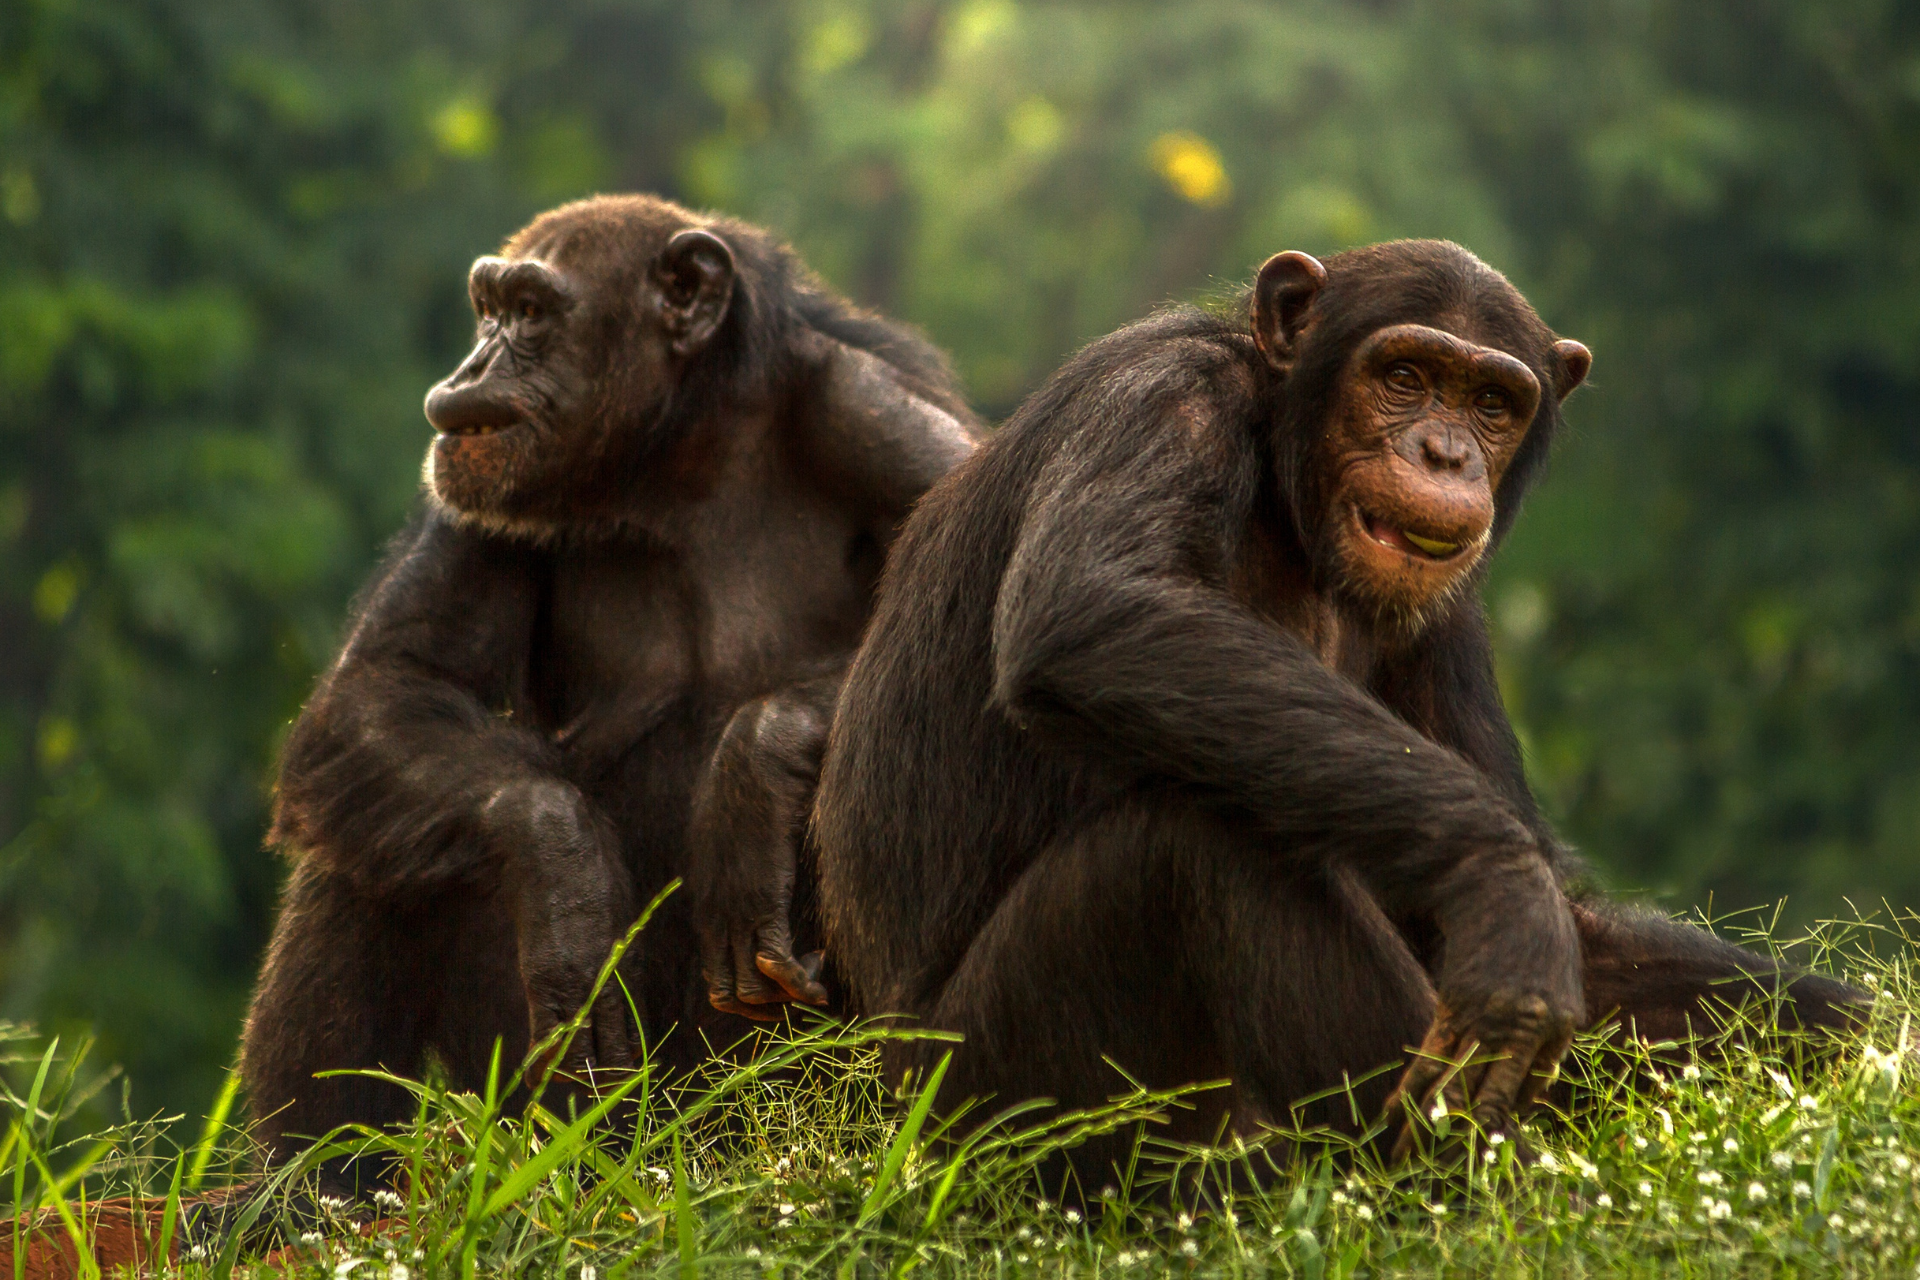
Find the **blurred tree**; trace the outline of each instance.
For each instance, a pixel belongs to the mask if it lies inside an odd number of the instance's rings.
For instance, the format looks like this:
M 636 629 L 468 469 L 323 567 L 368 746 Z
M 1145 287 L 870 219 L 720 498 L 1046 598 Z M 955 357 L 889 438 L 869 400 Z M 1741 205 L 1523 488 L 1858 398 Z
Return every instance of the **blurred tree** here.
M 1187 0 L 718 0 L 692 7 L 659 0 L 22 0 L 0 12 L 0 1016 L 95 1022 L 150 1101 L 197 1102 L 226 1056 L 270 913 L 277 871 L 258 846 L 274 744 L 335 641 L 347 596 L 414 499 L 422 392 L 467 343 L 464 266 L 538 208 L 600 187 L 657 189 L 772 224 L 842 288 L 921 324 L 955 352 L 982 406 L 1004 414 L 1074 347 L 1173 297 L 1219 295 L 1277 248 L 1333 249 L 1403 234 L 1457 238 L 1514 277 L 1553 323 L 1599 355 L 1557 467 L 1508 549 L 1490 592 L 1507 688 L 1549 807 L 1616 881 L 1726 908 L 1790 893 L 1801 913 L 1836 908 L 1840 894 L 1920 901 L 1920 437 L 1913 407 L 1920 389 L 1920 12 L 1878 0 Z

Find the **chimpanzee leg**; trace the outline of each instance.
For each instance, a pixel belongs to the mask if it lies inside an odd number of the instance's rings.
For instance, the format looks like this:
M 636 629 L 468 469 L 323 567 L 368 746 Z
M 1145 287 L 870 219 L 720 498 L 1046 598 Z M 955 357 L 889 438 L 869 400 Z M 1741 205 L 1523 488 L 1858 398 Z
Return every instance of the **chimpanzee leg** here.
M 243 1036 L 242 1067 L 258 1136 L 278 1164 L 338 1125 L 350 1122 L 381 1126 L 411 1119 L 416 1103 L 403 1089 L 357 1075 L 314 1078 L 317 1071 L 381 1068 L 417 1080 L 436 1059 L 458 1088 L 483 1089 L 495 1039 L 501 1040 L 501 1086 L 505 1086 L 527 1051 L 528 1013 L 515 957 L 512 922 L 500 900 L 463 891 L 446 891 L 407 907 L 356 892 L 348 881 L 304 861 L 296 866 Z M 323 1171 L 323 1180 L 338 1190 L 366 1192 L 384 1175 L 336 1162 Z
M 1396 932 L 1350 878 L 1337 873 L 1296 874 L 1251 834 L 1192 807 L 1125 804 L 1043 854 L 1006 896 L 931 1010 L 929 1024 L 965 1035 L 942 1090 L 942 1104 L 991 1097 L 976 1117 L 1029 1097 L 1051 1097 L 1067 1108 L 1097 1104 L 1128 1089 L 1107 1058 L 1150 1087 L 1230 1078 L 1232 1087 L 1195 1096 L 1196 1109 L 1155 1133 L 1182 1140 L 1214 1140 L 1226 1129 L 1252 1134 L 1264 1122 L 1289 1123 L 1294 1101 L 1401 1061 L 1434 1016 L 1434 997 L 1427 977 Z M 1352 1108 L 1344 1096 L 1309 1107 L 1299 1120 L 1353 1128 L 1374 1119 L 1395 1080 L 1389 1071 L 1360 1084 Z M 1082 1178 L 1105 1178 L 1108 1161 L 1124 1155 L 1131 1135 L 1075 1158 Z M 949 1046 L 929 1041 L 902 1055 L 923 1067 Z
M 1642 1041 L 1680 1040 L 1712 1032 L 1731 1006 L 1780 995 L 1779 1016 L 1783 1028 L 1858 1029 L 1870 1001 L 1865 994 L 1841 982 L 1784 968 L 1773 959 L 1724 941 L 1705 929 L 1599 901 L 1575 902 L 1573 912 L 1585 956 L 1586 1005 L 1593 1022 L 1617 1021 Z

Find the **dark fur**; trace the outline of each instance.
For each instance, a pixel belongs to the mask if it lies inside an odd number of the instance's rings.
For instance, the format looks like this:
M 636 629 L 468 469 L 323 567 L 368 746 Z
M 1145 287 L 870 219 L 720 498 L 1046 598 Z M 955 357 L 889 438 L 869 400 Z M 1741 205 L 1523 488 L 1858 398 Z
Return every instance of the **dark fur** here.
M 983 449 L 929 494 L 906 525 L 837 713 L 814 814 L 830 947 L 860 1009 L 964 1033 L 941 1099 L 1051 1097 L 1080 1106 L 1126 1091 L 1104 1055 L 1149 1086 L 1232 1078 L 1172 1130 L 1190 1139 L 1286 1121 L 1295 1100 L 1403 1060 L 1445 1003 L 1480 1009 L 1566 951 L 1583 949 L 1588 1020 L 1615 1013 L 1666 1036 L 1738 984 L 1772 985 L 1775 965 L 1696 930 L 1564 897 L 1573 863 L 1538 813 L 1498 694 L 1478 590 L 1464 590 L 1416 637 L 1387 634 L 1343 604 L 1320 555 L 1327 499 L 1310 458 L 1349 351 L 1381 326 L 1417 320 L 1518 356 L 1554 388 L 1553 335 L 1500 275 L 1453 245 L 1406 241 L 1333 257 L 1290 374 L 1268 367 L 1244 317 L 1174 309 L 1091 344 L 1060 370 Z M 1559 427 L 1558 397 L 1549 393 L 1499 489 L 1495 539 L 1507 530 Z M 1841 1026 L 1850 990 L 1810 976 L 1792 984 L 1802 1019 Z M 1333 670 L 1321 650 L 1346 647 L 1368 672 L 1358 681 Z M 892 1054 L 894 1075 L 947 1049 L 920 1045 Z M 1359 1090 L 1370 1121 L 1394 1078 L 1384 1073 Z M 1081 1154 L 1081 1173 L 1104 1181 L 1108 1147 Z M 1302 1118 L 1348 1124 L 1344 1098 Z
M 564 333 L 593 385 L 581 389 L 591 422 L 547 424 L 548 438 L 588 428 L 605 436 L 604 467 L 529 506 L 579 511 L 578 518 L 500 524 L 432 500 L 367 588 L 342 652 L 296 723 L 284 749 L 271 842 L 295 859 L 292 878 L 244 1035 L 243 1069 L 260 1136 L 277 1155 L 342 1123 L 386 1124 L 412 1112 L 403 1092 L 359 1078 L 313 1079 L 316 1070 L 379 1067 L 417 1077 L 436 1059 L 456 1086 L 481 1088 L 496 1040 L 509 1073 L 529 1048 L 530 998 L 575 1008 L 607 947 L 653 894 L 677 875 L 715 884 L 702 909 L 759 916 L 782 891 L 753 881 L 783 875 L 794 815 L 787 813 L 740 868 L 696 866 L 695 849 L 731 857 L 738 830 L 702 834 L 692 806 L 697 789 L 753 796 L 771 778 L 773 806 L 799 804 L 776 785 L 782 769 L 809 777 L 824 733 L 821 680 L 831 692 L 863 629 L 881 556 L 910 504 L 977 429 L 941 354 L 916 334 L 836 298 L 785 248 L 757 229 L 638 196 L 585 201 L 544 216 L 508 243 L 507 257 L 534 257 L 572 271 L 586 308 Z M 658 916 L 622 969 L 641 1019 L 629 1029 L 613 992 L 578 1057 L 618 1066 L 637 1030 L 667 1067 L 686 1064 L 748 1024 L 709 1008 L 699 970 L 692 894 L 681 893 Z M 728 311 L 709 343 L 678 364 L 663 361 L 648 272 L 672 234 L 705 227 L 730 245 L 736 269 Z M 715 756 L 731 724 L 762 727 L 729 757 Z M 633 385 L 633 368 L 673 368 L 670 387 Z M 480 385 L 489 329 L 457 377 Z M 737 907 L 725 892 L 759 896 Z

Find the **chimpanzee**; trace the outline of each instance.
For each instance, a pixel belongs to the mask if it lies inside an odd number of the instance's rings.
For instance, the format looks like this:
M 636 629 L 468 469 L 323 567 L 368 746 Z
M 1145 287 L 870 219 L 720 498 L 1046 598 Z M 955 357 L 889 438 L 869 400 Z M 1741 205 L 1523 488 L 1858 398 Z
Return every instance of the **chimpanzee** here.
M 372 581 L 341 651 L 284 746 L 271 842 L 294 856 L 293 874 L 244 1034 L 243 1072 L 261 1136 L 276 1152 L 349 1121 L 378 1125 L 410 1114 L 403 1093 L 360 1077 L 313 1078 L 317 1070 L 380 1067 L 416 1076 L 437 1061 L 455 1085 L 483 1084 L 496 1038 L 511 1071 L 530 1043 L 580 1009 L 610 948 L 657 889 L 685 873 L 693 893 L 668 900 L 620 971 L 641 1018 L 633 1027 L 619 986 L 608 986 L 562 1067 L 627 1066 L 643 1033 L 663 1065 L 688 1064 L 782 1000 L 824 1001 L 814 958 L 796 959 L 789 923 L 797 841 L 837 685 L 869 614 L 873 584 L 900 522 L 922 491 L 971 451 L 980 431 L 941 353 L 913 332 L 835 297 L 790 251 L 756 228 L 641 195 L 574 202 L 538 218 L 470 272 L 479 335 L 472 353 L 428 395 L 427 509 Z M 696 917 L 713 983 L 702 983 Z
M 1093 1104 L 1126 1090 L 1117 1068 L 1151 1087 L 1230 1078 L 1168 1131 L 1191 1140 L 1299 1121 L 1351 1126 L 1350 1099 L 1332 1095 L 1289 1116 L 1296 1102 L 1351 1081 L 1371 1123 L 1395 1081 L 1378 1070 L 1414 1055 L 1396 1087 L 1424 1111 L 1440 1096 L 1492 1131 L 1511 1127 L 1584 1024 L 1615 1013 L 1651 1037 L 1677 1033 L 1710 1001 L 1785 982 L 1800 1022 L 1844 1026 L 1857 994 L 1833 980 L 1792 976 L 1704 931 L 1627 913 L 1568 889 L 1572 861 L 1535 808 L 1498 694 L 1479 590 L 1488 556 L 1509 528 L 1591 355 L 1552 334 L 1504 277 L 1455 244 L 1408 240 L 1316 259 L 1295 251 L 1269 259 L 1236 315 L 1177 308 L 1108 336 L 1080 352 L 915 510 L 893 552 L 870 629 L 836 710 L 813 817 L 829 949 L 859 1009 L 963 1033 L 939 1098 Z M 923 1040 L 890 1050 L 894 1077 L 953 1047 Z

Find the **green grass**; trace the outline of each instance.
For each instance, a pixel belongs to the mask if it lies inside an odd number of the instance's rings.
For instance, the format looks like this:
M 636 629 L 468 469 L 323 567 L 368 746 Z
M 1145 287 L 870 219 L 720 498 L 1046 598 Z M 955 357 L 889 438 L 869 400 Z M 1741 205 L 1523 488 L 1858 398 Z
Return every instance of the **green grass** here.
M 1876 992 L 1870 1033 L 1836 1055 L 1780 1038 L 1684 1069 L 1639 1058 L 1655 1080 L 1632 1092 L 1616 1082 L 1605 1042 L 1584 1038 L 1567 1067 L 1578 1105 L 1534 1119 L 1526 1135 L 1539 1163 L 1523 1168 L 1511 1143 L 1488 1146 L 1468 1132 L 1466 1172 L 1381 1167 L 1365 1153 L 1324 1134 L 1279 1135 L 1267 1146 L 1201 1151 L 1143 1140 L 1132 1176 L 1093 1190 L 1084 1208 L 1064 1207 L 1034 1180 L 1038 1163 L 1091 1131 L 1127 1128 L 1182 1101 L 1177 1095 L 1138 1093 L 1098 1112 L 1046 1120 L 1018 1114 L 955 1145 L 915 1097 L 890 1100 L 875 1076 L 879 1028 L 786 1035 L 751 1067 L 724 1072 L 670 1100 L 646 1070 L 611 1081 L 599 1107 L 575 1113 L 546 1098 L 521 1117 L 500 1113 L 510 1067 L 481 1095 L 416 1083 L 417 1122 L 396 1132 L 336 1134 L 336 1147 L 383 1151 L 406 1163 L 406 1195 L 382 1197 L 380 1227 L 369 1237 L 346 1204 L 326 1203 L 280 1260 L 302 1276 L 365 1280 L 552 1275 L 584 1280 L 660 1275 L 1412 1275 L 1920 1275 L 1920 1065 L 1914 1061 L 1916 932 L 1909 921 L 1818 929 L 1799 951 Z M 218 1115 L 182 1147 L 170 1145 L 168 1119 L 99 1124 L 104 1079 L 87 1083 L 84 1055 L 35 1041 L 23 1028 L 0 1028 L 8 1058 L 0 1182 L 16 1203 L 53 1213 L 53 1230 L 84 1229 L 87 1202 L 112 1193 L 161 1197 L 234 1178 L 246 1164 L 245 1137 Z M 180 1268 L 189 1277 L 242 1275 L 253 1265 L 236 1236 Z M 285 1169 L 255 1208 L 268 1215 L 302 1175 Z M 594 1123 L 609 1106 L 632 1113 L 625 1129 Z M 1278 1166 L 1257 1190 L 1233 1171 Z

